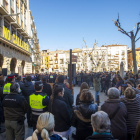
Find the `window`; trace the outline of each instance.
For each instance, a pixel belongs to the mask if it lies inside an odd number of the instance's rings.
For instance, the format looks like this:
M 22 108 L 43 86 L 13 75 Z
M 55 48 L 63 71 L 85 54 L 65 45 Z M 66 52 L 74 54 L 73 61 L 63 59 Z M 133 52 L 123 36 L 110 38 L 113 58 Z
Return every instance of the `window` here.
M 20 6 L 21 10 L 21 14 L 23 14 L 23 4 L 21 2 L 21 8 Z
M 24 9 L 24 17 L 26 20 L 26 9 Z
M 19 0 L 16 0 L 16 5 L 19 9 Z

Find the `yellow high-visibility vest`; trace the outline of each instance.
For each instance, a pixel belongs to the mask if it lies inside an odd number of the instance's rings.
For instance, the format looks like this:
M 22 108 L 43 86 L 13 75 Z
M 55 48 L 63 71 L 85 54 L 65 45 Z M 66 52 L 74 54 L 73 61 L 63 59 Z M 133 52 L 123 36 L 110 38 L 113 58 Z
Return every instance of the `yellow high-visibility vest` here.
M 6 83 L 3 89 L 3 94 L 10 94 L 10 89 L 11 83 L 7 83 L 7 85 Z
M 30 95 L 29 99 L 30 103 L 30 107 L 33 109 L 42 109 L 46 107 L 45 105 L 44 107 L 42 103 L 44 102 L 42 102 L 43 100 L 47 95 L 43 96 L 39 94 L 37 95 L 33 94 L 31 95 Z
M 3 90 L 3 94 L 10 94 L 10 87 L 12 83 L 7 83 L 6 85 L 5 83 Z M 19 88 L 19 92 L 21 92 L 20 86 Z

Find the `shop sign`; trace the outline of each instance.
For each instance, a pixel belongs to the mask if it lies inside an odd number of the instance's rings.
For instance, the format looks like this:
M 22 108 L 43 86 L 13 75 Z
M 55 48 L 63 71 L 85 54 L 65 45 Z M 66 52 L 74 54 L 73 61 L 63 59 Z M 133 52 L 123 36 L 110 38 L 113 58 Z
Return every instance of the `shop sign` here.
M 27 51 L 29 51 L 29 45 L 23 41 L 20 40 L 18 36 L 14 35 L 16 34 L 11 35 L 10 30 L 8 30 L 4 25 L 3 28 L 3 37 L 8 40 L 9 40 L 10 42 L 12 37 L 12 42 L 16 45 L 22 48 Z

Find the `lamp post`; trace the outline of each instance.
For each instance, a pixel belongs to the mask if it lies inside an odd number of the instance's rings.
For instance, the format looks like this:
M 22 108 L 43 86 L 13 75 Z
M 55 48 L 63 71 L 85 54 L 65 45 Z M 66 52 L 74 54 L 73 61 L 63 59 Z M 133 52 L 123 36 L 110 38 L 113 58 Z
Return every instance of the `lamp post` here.
M 140 36 L 137 40 L 136 37 L 140 29 L 139 24 L 140 26 L 140 22 L 136 23 L 136 24 L 132 31 L 128 32 L 127 32 L 122 28 L 121 27 L 119 20 L 119 14 L 118 17 L 117 21 L 114 21 L 115 26 L 118 27 L 118 31 L 119 31 L 131 38 L 132 53 L 133 60 L 133 64 L 134 70 L 133 69 L 134 74 L 137 74 L 137 68 L 136 59 L 135 46 L 135 42 L 139 40 L 140 38 Z M 134 30 L 137 26 L 137 29 L 135 35 L 134 34 Z

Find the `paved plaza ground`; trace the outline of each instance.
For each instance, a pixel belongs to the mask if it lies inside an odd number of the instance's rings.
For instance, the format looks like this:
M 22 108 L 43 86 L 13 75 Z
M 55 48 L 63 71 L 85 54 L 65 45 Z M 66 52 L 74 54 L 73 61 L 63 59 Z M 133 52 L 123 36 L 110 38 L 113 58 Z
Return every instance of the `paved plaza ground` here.
M 28 128 L 27 122 L 25 119 L 25 140 L 26 140 L 27 137 L 31 136 L 33 132 L 32 128 Z M 75 106 L 77 94 L 79 93 L 80 89 L 80 87 L 74 87 L 74 104 Z M 105 96 L 105 93 L 101 93 L 100 91 L 100 103 L 101 101 L 100 105 L 103 104 L 103 102 L 109 97 Z M 0 133 L 0 140 L 6 140 L 6 135 L 5 137 L 6 133 L 2 133 L 1 135 Z M 94 98 L 95 96 L 95 92 L 92 86 L 90 89 L 92 91 Z M 76 129 L 72 127 L 72 131 L 73 131 Z M 70 136 L 70 140 L 74 140 L 71 138 Z

